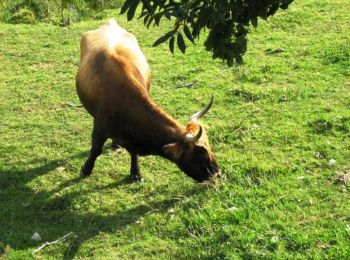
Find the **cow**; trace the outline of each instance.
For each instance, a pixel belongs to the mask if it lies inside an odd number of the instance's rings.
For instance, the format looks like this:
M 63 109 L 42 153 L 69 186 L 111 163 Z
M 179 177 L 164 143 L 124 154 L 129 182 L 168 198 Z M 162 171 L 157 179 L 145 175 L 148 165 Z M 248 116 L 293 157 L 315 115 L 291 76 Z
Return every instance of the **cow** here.
M 108 138 L 112 139 L 114 147 L 120 146 L 126 149 L 131 155 L 131 162 L 130 173 L 134 181 L 142 180 L 138 162 L 138 156 L 151 155 L 157 155 L 172 161 L 185 173 L 198 182 L 202 182 L 216 176 L 220 171 L 214 155 L 210 148 L 207 136 L 199 120 L 204 114 L 208 112 L 213 102 L 213 96 L 205 108 L 191 116 L 187 125 L 183 126 L 177 122 L 154 102 L 148 94 L 150 88 L 151 76 L 150 68 L 144 55 L 134 35 L 128 32 L 113 19 L 97 29 L 84 33 L 81 39 L 81 60 L 76 79 L 76 90 L 82 105 L 93 118 L 92 144 L 89 156 L 81 169 L 80 176 L 85 177 L 91 175 L 95 161 L 102 152 L 103 146 Z

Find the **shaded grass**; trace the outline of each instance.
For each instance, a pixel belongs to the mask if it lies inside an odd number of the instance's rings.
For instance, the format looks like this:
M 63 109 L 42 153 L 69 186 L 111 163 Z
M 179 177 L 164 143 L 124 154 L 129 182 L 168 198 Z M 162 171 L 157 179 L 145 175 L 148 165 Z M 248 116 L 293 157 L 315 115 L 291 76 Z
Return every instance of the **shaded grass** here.
M 41 244 L 30 239 L 34 232 L 40 233 L 44 241 L 54 240 L 73 230 L 74 236 L 39 252 L 35 257 L 47 259 L 69 258 L 202 258 L 206 259 L 267 258 L 347 258 L 350 254 L 350 235 L 348 227 L 350 220 L 349 186 L 341 181 L 333 181 L 340 173 L 349 170 L 350 146 L 349 136 L 350 100 L 349 68 L 346 50 L 349 42 L 349 3 L 343 0 L 318 2 L 310 0 L 294 3 L 288 11 L 279 13 L 267 23 L 260 23 L 259 29 L 251 33 L 249 50 L 245 58 L 245 65 L 230 69 L 218 61 L 213 61 L 200 45 L 190 47 L 186 56 L 180 54 L 170 55 L 166 46 L 151 48 L 152 43 L 169 24 L 147 30 L 137 21 L 126 23 L 125 18 L 119 17 L 117 21 L 136 35 L 153 71 L 152 99 L 184 124 L 190 115 L 204 105 L 213 93 L 215 97 L 215 105 L 205 119 L 213 149 L 225 176 L 212 188 L 194 183 L 169 162 L 156 157 L 141 158 L 141 168 L 146 182 L 139 184 L 129 183 L 129 155 L 123 150 L 112 152 L 107 144 L 104 154 L 97 161 L 94 175 L 82 181 L 78 177 L 79 169 L 87 155 L 90 143 L 91 119 L 83 109 L 69 104 L 79 104 L 75 91 L 74 80 L 79 61 L 79 39 L 82 32 L 98 27 L 101 21 L 87 21 L 65 28 L 40 23 L 34 26 L 0 24 L 0 155 L 0 253 L 9 259 L 31 258 L 32 250 Z M 192 89 L 174 87 L 194 80 L 198 82 Z M 283 53 L 266 55 L 266 49 L 285 48 Z M 336 164 L 328 164 L 332 158 Z

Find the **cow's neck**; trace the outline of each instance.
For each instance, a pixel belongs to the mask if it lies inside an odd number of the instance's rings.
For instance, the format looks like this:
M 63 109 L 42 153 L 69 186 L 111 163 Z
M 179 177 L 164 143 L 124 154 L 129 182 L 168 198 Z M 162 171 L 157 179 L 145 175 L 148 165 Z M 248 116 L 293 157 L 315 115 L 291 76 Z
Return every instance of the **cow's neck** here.
M 132 146 L 130 150 L 134 149 L 139 151 L 136 153 L 143 154 L 151 154 L 160 155 L 165 157 L 163 150 L 163 146 L 172 143 L 181 141 L 183 139 L 185 132 L 185 127 L 179 124 L 169 115 L 156 105 L 154 101 L 147 97 L 145 97 L 144 102 L 142 106 L 139 106 L 143 108 L 138 111 L 138 119 L 137 127 L 140 129 L 134 129 L 134 133 L 130 140 Z

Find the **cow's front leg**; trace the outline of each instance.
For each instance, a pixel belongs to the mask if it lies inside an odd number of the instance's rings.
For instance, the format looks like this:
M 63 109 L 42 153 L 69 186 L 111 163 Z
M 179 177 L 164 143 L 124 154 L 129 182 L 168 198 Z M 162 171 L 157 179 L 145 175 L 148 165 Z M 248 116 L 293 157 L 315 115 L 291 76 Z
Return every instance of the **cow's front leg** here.
M 103 147 L 106 140 L 107 139 L 103 133 L 104 132 L 99 131 L 99 130 L 95 123 L 93 128 L 92 135 L 92 145 L 89 156 L 82 168 L 80 173 L 81 177 L 86 177 L 90 175 L 91 175 L 95 162 L 97 158 L 102 152 Z
M 143 180 L 143 177 L 141 176 L 139 167 L 138 162 L 138 155 L 136 154 L 131 153 L 131 162 L 130 173 L 132 177 L 133 180 L 138 182 Z

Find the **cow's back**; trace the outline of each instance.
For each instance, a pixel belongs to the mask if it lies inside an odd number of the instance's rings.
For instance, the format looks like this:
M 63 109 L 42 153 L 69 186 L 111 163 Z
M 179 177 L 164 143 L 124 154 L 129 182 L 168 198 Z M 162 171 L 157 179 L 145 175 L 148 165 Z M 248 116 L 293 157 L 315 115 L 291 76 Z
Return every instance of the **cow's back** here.
M 127 87 L 131 88 L 135 85 L 133 81 L 137 81 L 138 87 L 143 87 L 147 92 L 150 85 L 150 71 L 149 66 L 139 46 L 135 37 L 117 24 L 114 20 L 110 20 L 108 23 L 96 30 L 86 32 L 82 37 L 81 42 L 81 62 L 76 80 L 77 92 L 82 103 L 89 113 L 94 116 L 96 112 L 96 107 L 102 102 L 115 102 L 112 100 L 105 100 L 106 98 L 110 99 L 121 100 L 126 99 L 125 95 L 131 94 L 133 90 L 128 91 Z

